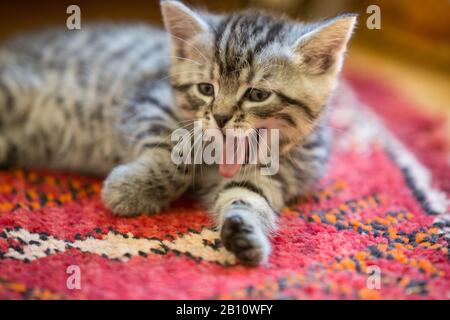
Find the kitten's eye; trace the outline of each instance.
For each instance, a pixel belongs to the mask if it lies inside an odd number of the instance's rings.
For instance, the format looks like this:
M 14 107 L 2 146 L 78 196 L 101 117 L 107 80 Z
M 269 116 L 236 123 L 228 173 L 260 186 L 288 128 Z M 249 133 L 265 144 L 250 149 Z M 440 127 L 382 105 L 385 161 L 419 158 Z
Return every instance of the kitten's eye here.
M 212 84 L 206 83 L 199 83 L 198 85 L 198 89 L 200 93 L 206 96 L 213 96 L 214 94 L 214 87 Z
M 254 102 L 260 102 L 264 101 L 270 97 L 271 93 L 272 92 L 265 91 L 258 89 L 253 88 L 249 88 L 246 93 L 245 95 L 248 100 Z

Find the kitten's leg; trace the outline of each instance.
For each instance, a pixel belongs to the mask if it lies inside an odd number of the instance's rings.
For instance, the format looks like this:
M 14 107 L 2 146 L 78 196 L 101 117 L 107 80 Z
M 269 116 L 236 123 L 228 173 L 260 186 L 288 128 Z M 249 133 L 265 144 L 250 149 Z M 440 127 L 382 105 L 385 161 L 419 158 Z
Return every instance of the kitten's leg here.
M 222 242 L 227 249 L 233 252 L 243 264 L 256 265 L 265 262 L 270 252 L 269 235 L 275 230 L 279 210 L 287 203 L 295 199 L 298 195 L 308 191 L 324 172 L 329 152 L 328 139 L 323 128 L 319 128 L 306 140 L 304 145 L 292 150 L 289 157 L 281 158 L 278 172 L 272 176 L 261 175 L 258 168 L 242 168 L 240 175 L 230 180 L 222 181 L 221 185 L 210 195 L 208 201 L 212 202 L 211 211 L 217 215 L 217 223 L 220 229 Z
M 278 211 L 283 205 L 283 200 L 279 183 L 268 176 L 262 176 L 252 173 L 247 176 L 254 176 L 252 179 L 237 177 L 232 180 L 228 180 L 221 185 L 217 190 L 212 208 L 212 211 L 216 214 L 217 222 L 221 235 L 222 242 L 227 249 L 234 253 L 240 262 L 250 265 L 256 265 L 266 262 L 271 250 L 269 238 L 271 233 L 275 230 L 278 213 Z
M 125 111 L 122 123 L 126 134 L 133 144 L 128 156 L 130 161 L 113 169 L 105 181 L 102 192 L 103 202 L 117 215 L 133 215 L 141 213 L 156 213 L 167 207 L 170 203 L 181 195 L 188 188 L 192 181 L 192 170 L 187 164 L 176 165 L 171 158 L 172 143 L 169 136 L 178 125 L 178 121 L 168 107 L 159 103 L 157 99 L 151 96 L 139 96 L 139 102 L 131 104 Z
M 13 165 L 15 160 L 17 148 L 14 144 L 5 137 L 1 136 L 1 132 L 0 135 L 0 169 L 7 169 L 9 166 Z
M 112 170 L 104 183 L 102 193 L 102 198 L 107 207 L 111 209 L 114 214 L 121 215 L 135 215 L 141 213 L 156 213 L 167 207 L 172 201 L 180 196 L 187 188 L 191 181 L 190 168 L 173 164 L 170 154 L 170 148 L 162 147 L 153 147 L 135 160 L 123 165 L 121 165 Z
M 37 75 L 32 71 L 19 65 L 3 61 L 0 61 L 0 167 L 6 167 L 12 164 L 14 155 L 18 146 L 5 134 L 12 129 L 22 131 L 27 113 L 30 109 L 31 103 L 36 96 L 36 92 L 39 82 Z
M 9 156 L 9 145 L 5 138 L 1 136 L 0 137 L 0 168 L 1 168 L 7 165 Z

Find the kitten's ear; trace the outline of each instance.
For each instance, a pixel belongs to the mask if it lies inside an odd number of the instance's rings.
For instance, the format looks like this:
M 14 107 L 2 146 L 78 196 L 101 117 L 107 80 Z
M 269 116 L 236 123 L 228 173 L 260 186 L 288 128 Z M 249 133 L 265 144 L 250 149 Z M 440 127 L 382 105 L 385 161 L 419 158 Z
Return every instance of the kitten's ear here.
M 356 15 L 345 15 L 333 19 L 323 24 L 304 35 L 296 42 L 294 49 L 300 59 L 301 64 L 304 65 L 307 71 L 312 74 L 321 74 L 325 73 L 333 68 L 335 72 L 339 72 L 342 66 L 343 57 L 348 43 L 356 23 Z
M 194 36 L 200 33 L 208 31 L 208 24 L 196 13 L 179 1 L 165 0 L 167 1 L 161 1 L 161 7 L 164 24 L 167 31 L 172 37 L 172 41 L 174 41 L 175 45 L 179 42 L 185 42 Z

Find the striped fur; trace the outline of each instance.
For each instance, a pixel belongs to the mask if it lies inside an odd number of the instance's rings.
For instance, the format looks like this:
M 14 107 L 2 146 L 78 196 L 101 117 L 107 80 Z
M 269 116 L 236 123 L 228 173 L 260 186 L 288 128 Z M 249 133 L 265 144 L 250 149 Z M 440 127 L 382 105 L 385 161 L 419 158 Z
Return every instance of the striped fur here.
M 320 23 L 306 25 L 262 12 L 248 11 L 227 15 L 216 15 L 194 11 L 177 1 L 163 1 L 162 8 L 167 33 L 145 25 L 83 25 L 81 31 L 52 29 L 28 33 L 6 42 L 0 48 L 0 165 L 11 164 L 27 167 L 42 167 L 75 171 L 108 176 L 105 180 L 102 195 L 104 202 L 115 214 L 126 215 L 160 211 L 190 188 L 207 203 L 217 222 L 225 247 L 235 253 L 240 262 L 253 265 L 266 261 L 270 251 L 269 235 L 276 229 L 277 213 L 284 205 L 309 188 L 324 170 L 328 153 L 328 137 L 326 122 L 327 101 L 336 83 L 346 45 L 355 21 L 355 16 L 344 16 Z M 205 128 L 216 128 L 219 117 L 224 122 L 225 128 L 279 128 L 282 154 L 279 172 L 273 176 L 260 176 L 258 165 L 246 165 L 231 179 L 221 178 L 216 165 L 202 165 L 200 169 L 189 165 L 174 165 L 170 156 L 173 145 L 169 138 L 175 128 L 190 127 L 193 120 L 201 120 Z M 270 92 L 269 98 L 261 102 L 251 102 L 246 94 L 250 87 Z M 214 95 L 206 96 L 199 91 L 198 83 L 211 83 L 214 87 Z

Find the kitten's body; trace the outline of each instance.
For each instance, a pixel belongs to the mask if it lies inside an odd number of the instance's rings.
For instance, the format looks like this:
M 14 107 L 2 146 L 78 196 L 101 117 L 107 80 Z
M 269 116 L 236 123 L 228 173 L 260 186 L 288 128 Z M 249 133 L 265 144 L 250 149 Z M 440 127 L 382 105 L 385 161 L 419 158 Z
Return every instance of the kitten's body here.
M 128 97 L 132 97 L 145 83 L 164 78 L 168 75 L 169 57 L 169 40 L 163 31 L 143 25 L 92 25 L 83 27 L 83 31 L 70 31 L 66 29 L 51 29 L 25 35 L 4 44 L 0 51 L 1 102 L 0 106 L 2 123 L 0 138 L 13 144 L 14 148 L 9 155 L 14 157 L 14 163 L 22 166 L 47 167 L 105 175 L 115 166 L 132 158 L 126 142 L 131 135 L 123 134 L 118 130 Z M 154 96 L 165 105 L 173 107 L 173 99 L 167 79 Z M 158 107 L 145 112 L 168 117 Z
M 126 215 L 159 211 L 189 188 L 202 196 L 215 216 L 225 245 L 244 263 L 256 264 L 266 260 L 270 250 L 268 237 L 276 226 L 277 212 L 289 201 L 309 188 L 323 171 L 328 154 L 328 137 L 326 127 L 326 104 L 342 62 L 341 58 L 331 62 L 321 56 L 323 50 L 311 51 L 311 57 L 304 56 L 302 67 L 289 77 L 284 69 L 274 69 L 266 77 L 283 75 L 285 94 L 277 91 L 262 115 L 258 109 L 240 106 L 241 117 L 250 128 L 260 121 L 281 126 L 288 134 L 284 137 L 285 149 L 281 158 L 279 172 L 273 176 L 261 176 L 256 165 L 247 165 L 231 178 L 222 178 L 216 164 L 193 170 L 192 166 L 177 166 L 171 160 L 170 134 L 175 129 L 185 125 L 187 120 L 201 119 L 206 127 L 214 127 L 210 114 L 217 120 L 217 114 L 236 104 L 233 97 L 239 89 L 241 75 L 250 80 L 262 70 L 250 68 L 249 56 L 244 60 L 236 58 L 248 54 L 257 61 L 284 50 L 282 46 L 273 46 L 277 41 L 291 41 L 313 30 L 313 26 L 295 26 L 290 22 L 255 13 L 246 13 L 227 16 L 205 16 L 204 21 L 197 21 L 198 16 L 179 3 L 167 1 L 163 7 L 166 25 L 172 35 L 171 40 L 164 31 L 141 25 L 101 25 L 83 26 L 82 31 L 50 30 L 25 35 L 4 44 L 0 50 L 0 164 L 11 164 L 29 167 L 48 167 L 103 175 L 115 168 L 106 179 L 102 195 L 106 205 L 116 214 Z M 204 82 L 206 73 L 221 90 L 211 102 L 203 101 L 190 83 Z M 296 93 L 296 86 L 315 87 L 315 81 L 328 83 L 309 92 Z M 215 41 L 208 51 L 193 41 Z M 279 68 L 293 68 L 287 61 L 278 58 Z M 311 82 L 296 75 L 301 72 L 311 72 Z M 287 111 L 270 109 L 284 104 Z M 343 38 L 344 48 L 351 28 Z M 228 124 L 236 122 L 234 114 Z M 334 67 L 329 76 L 326 69 Z M 205 37 L 196 37 L 204 31 Z M 213 32 L 202 30 L 211 27 Z M 188 25 L 181 25 L 184 18 Z M 309 118 L 302 123 L 301 117 Z

